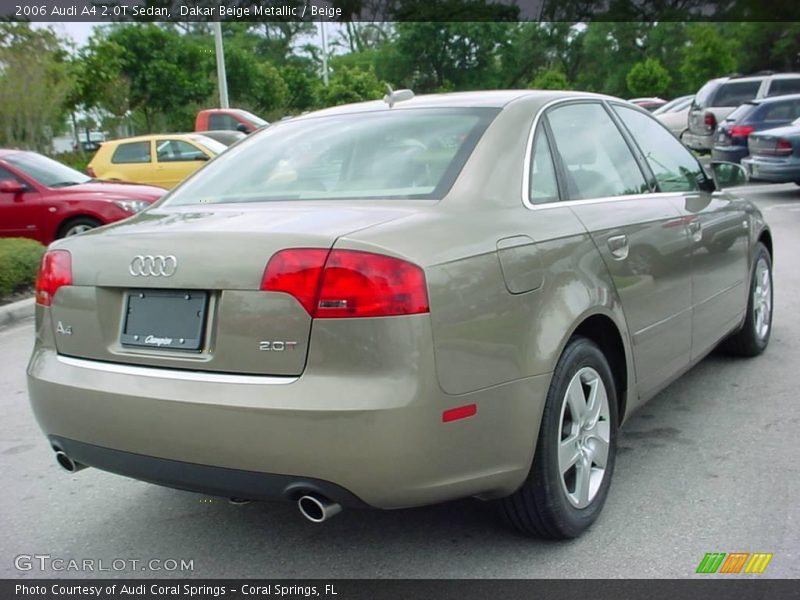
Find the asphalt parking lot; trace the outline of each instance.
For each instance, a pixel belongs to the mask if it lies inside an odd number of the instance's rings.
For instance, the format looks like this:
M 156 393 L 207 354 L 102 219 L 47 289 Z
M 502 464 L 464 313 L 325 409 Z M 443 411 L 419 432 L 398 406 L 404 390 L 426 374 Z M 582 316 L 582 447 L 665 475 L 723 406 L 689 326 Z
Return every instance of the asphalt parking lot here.
M 388 512 L 347 511 L 321 526 L 309 523 L 290 505 L 254 503 L 242 506 L 133 481 L 89 468 L 72 476 L 58 468 L 27 404 L 24 371 L 32 343 L 33 329 L 30 321 L 0 330 L 0 470 L 4 489 L 0 497 L 0 578 L 91 577 L 92 573 L 16 569 L 15 556 L 43 554 L 62 559 L 126 560 L 192 560 L 192 572 L 142 571 L 142 565 L 93 574 L 97 576 L 167 576 L 287 578 L 405 577 L 494 578 L 691 577 L 706 552 L 769 552 L 775 555 L 762 577 L 799 577 L 800 568 L 800 402 L 797 389 L 800 352 L 800 186 L 751 186 L 746 193 L 760 205 L 773 228 L 775 251 L 775 319 L 771 346 L 761 358 L 741 361 L 714 354 L 650 402 L 623 428 L 613 486 L 602 517 L 580 540 L 555 543 L 526 539 L 504 527 L 490 506 L 473 499 L 421 509 Z

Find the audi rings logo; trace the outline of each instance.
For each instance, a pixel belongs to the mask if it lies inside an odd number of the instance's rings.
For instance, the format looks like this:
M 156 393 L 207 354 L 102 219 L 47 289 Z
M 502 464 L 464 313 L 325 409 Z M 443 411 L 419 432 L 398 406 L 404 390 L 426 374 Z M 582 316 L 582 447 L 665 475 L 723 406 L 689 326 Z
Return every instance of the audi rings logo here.
M 173 255 L 138 255 L 130 262 L 129 271 L 132 276 L 139 277 L 170 277 L 177 271 L 177 258 Z

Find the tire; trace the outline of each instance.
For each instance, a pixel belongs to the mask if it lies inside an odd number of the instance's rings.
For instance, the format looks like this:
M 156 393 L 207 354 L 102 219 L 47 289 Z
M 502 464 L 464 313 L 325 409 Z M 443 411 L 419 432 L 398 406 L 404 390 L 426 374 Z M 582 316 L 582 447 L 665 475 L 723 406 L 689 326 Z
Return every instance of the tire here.
M 64 223 L 59 230 L 58 238 L 70 237 L 70 236 L 79 234 L 102 225 L 102 223 L 96 219 L 89 217 L 76 217 Z
M 513 527 L 527 535 L 552 539 L 576 538 L 598 518 L 608 494 L 616 455 L 617 420 L 617 395 L 610 366 L 599 347 L 587 338 L 576 336 L 569 342 L 557 364 L 546 399 L 534 460 L 528 476 L 522 486 L 511 496 L 499 500 L 500 510 Z M 591 401 L 591 390 L 597 390 L 596 399 L 599 410 L 584 412 L 583 418 L 573 419 L 573 413 L 588 408 L 588 403 L 581 405 L 581 399 Z M 571 456 L 558 450 L 573 449 Z M 607 450 L 602 460 L 603 446 Z M 605 404 L 601 399 L 605 390 Z M 598 443 L 602 438 L 606 444 Z
M 746 317 L 742 328 L 723 342 L 722 347 L 727 353 L 744 357 L 753 357 L 762 353 L 768 345 L 772 328 L 773 304 L 773 289 L 771 257 L 766 247 L 760 241 L 755 248 L 752 273 L 748 295 L 748 300 Z

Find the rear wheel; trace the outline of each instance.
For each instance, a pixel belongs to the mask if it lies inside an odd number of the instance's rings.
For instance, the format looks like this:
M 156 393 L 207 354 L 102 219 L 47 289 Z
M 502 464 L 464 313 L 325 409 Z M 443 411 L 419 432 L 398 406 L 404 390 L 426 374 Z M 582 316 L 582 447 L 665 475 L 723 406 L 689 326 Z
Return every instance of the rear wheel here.
M 767 347 L 771 333 L 773 306 L 772 266 L 770 254 L 765 246 L 759 242 L 756 246 L 754 257 L 754 265 L 751 279 L 746 318 L 742 328 L 723 343 L 723 349 L 734 355 L 752 357 L 761 354 Z
M 598 518 L 608 493 L 616 455 L 617 416 L 617 397 L 614 381 L 608 361 L 595 343 L 585 337 L 575 337 L 569 342 L 556 367 L 546 401 L 535 456 L 529 475 L 521 487 L 513 495 L 500 500 L 501 510 L 513 526 L 525 534 L 554 539 L 576 538 Z
M 102 223 L 96 219 L 89 217 L 78 217 L 73 219 L 72 219 L 63 224 L 59 231 L 58 238 L 69 237 L 88 231 L 101 225 Z

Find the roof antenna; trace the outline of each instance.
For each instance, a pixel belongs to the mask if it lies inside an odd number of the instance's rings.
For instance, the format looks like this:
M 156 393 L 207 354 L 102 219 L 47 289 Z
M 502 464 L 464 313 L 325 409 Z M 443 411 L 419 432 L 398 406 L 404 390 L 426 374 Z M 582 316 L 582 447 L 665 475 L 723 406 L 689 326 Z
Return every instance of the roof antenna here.
M 414 92 L 409 89 L 393 90 L 391 86 L 387 83 L 386 86 L 387 94 L 383 97 L 383 101 L 386 102 L 391 109 L 395 103 L 408 100 L 414 98 Z

